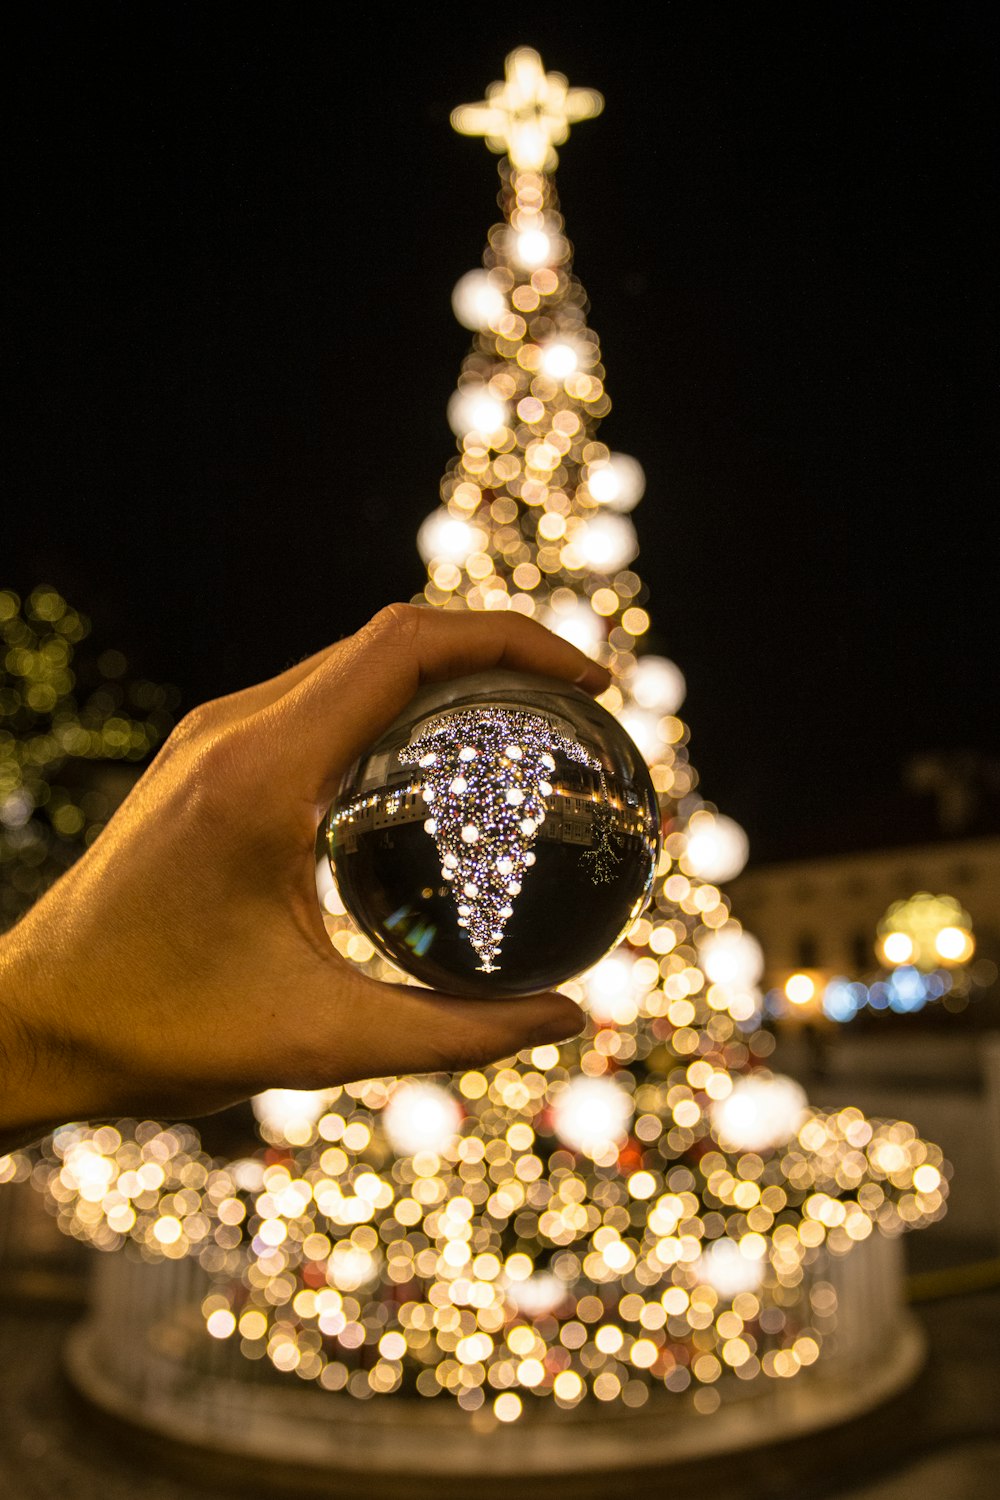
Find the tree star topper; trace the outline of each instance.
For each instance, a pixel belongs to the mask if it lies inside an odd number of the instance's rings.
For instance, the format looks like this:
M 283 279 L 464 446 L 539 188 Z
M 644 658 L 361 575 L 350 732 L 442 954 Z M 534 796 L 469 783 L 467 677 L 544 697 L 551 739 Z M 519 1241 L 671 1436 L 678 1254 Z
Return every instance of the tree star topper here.
M 568 138 L 570 125 L 598 115 L 603 109 L 603 95 L 590 88 L 569 88 L 566 77 L 559 73 L 545 73 L 539 53 L 525 46 L 510 53 L 505 61 L 505 80 L 490 85 L 484 102 L 460 106 L 451 113 L 452 127 L 461 134 L 484 136 L 489 149 L 499 154 L 507 153 L 515 169 L 526 171 L 553 171 L 557 163 L 556 145 L 562 145 Z

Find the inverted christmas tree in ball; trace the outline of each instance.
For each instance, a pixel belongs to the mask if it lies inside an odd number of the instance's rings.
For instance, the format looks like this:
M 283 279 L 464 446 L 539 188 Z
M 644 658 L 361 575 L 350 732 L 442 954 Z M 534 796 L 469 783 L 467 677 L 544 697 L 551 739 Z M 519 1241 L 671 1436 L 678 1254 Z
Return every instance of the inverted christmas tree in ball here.
M 347 910 L 379 951 L 409 974 L 444 991 L 500 997 L 549 989 L 591 967 L 617 944 L 647 903 L 659 853 L 659 816 L 654 790 L 640 753 L 615 718 L 575 687 L 523 674 L 496 671 L 425 688 L 350 772 L 328 819 L 328 849 Z

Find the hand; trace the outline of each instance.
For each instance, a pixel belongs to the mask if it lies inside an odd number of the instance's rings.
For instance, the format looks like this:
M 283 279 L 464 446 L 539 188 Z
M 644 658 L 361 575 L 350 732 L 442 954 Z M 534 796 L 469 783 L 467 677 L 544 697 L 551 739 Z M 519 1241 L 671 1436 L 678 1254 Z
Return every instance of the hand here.
M 569 644 L 515 613 L 454 613 L 393 604 L 358 632 L 270 681 L 204 705 L 185 718 L 96 842 L 0 943 L 0 1141 L 9 1146 L 35 1138 L 60 1121 L 140 1113 L 183 1118 L 213 1112 L 270 1086 L 317 1088 L 360 1078 L 471 1066 L 576 1033 L 583 1023 L 577 1007 L 558 993 L 510 1001 L 465 1000 L 367 979 L 336 953 L 324 929 L 315 889 L 316 830 L 345 770 L 393 719 L 423 683 L 499 666 L 558 676 L 599 692 L 608 675 Z

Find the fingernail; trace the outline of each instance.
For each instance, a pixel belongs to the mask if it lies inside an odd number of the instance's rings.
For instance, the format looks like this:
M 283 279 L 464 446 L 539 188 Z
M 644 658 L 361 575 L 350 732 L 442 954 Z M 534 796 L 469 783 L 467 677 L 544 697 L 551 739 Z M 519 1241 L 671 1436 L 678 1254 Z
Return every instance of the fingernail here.
M 605 686 L 611 685 L 612 675 L 608 669 L 597 663 L 592 662 L 580 672 L 574 680 L 574 685 L 581 685 L 596 673 L 603 679 Z

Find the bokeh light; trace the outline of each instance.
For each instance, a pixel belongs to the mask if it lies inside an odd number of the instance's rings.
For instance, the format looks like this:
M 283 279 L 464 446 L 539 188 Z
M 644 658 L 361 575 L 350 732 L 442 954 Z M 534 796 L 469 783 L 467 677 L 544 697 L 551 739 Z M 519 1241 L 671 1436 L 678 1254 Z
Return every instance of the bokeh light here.
M 452 307 L 458 321 L 466 328 L 476 331 L 485 329 L 496 323 L 507 309 L 507 303 L 501 290 L 486 270 L 476 269 L 465 274 L 456 284 L 452 293 Z
M 889 965 L 912 964 L 921 970 L 964 964 L 972 957 L 975 947 L 970 916 L 952 896 L 919 892 L 906 900 L 893 903 L 878 924 L 879 948 L 884 961 Z

